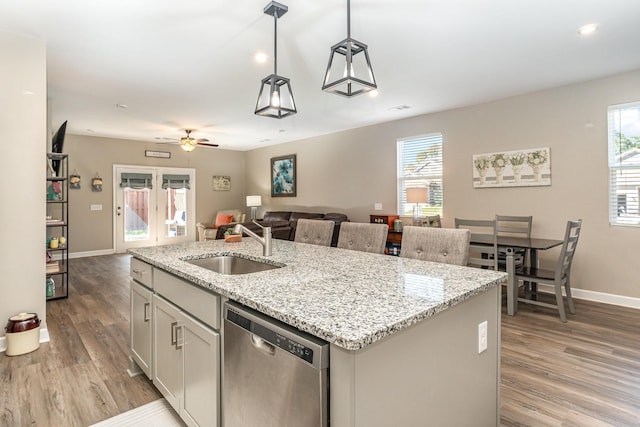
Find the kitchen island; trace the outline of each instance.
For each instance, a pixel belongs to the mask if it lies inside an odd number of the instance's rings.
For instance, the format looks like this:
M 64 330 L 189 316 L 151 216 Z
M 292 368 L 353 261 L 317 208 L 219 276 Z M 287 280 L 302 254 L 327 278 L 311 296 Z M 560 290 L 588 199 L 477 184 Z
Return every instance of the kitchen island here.
M 235 301 L 329 342 L 330 346 L 330 417 L 332 427 L 381 426 L 467 425 L 486 426 L 499 424 L 499 387 L 500 285 L 506 282 L 507 274 L 490 271 L 278 240 L 273 240 L 273 257 L 262 257 L 262 247 L 255 241 L 245 237 L 240 243 L 226 243 L 222 240 L 129 250 L 135 258 L 207 292 Z M 233 254 L 273 264 L 281 268 L 245 275 L 220 275 L 186 261 L 214 255 Z M 479 352 L 479 325 L 487 321 L 486 350 Z

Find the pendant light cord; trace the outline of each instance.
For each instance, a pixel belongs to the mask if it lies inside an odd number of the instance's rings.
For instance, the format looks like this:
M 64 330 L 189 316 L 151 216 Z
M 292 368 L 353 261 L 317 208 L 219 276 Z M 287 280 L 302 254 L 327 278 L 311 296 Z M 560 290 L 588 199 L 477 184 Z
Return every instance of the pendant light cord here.
M 278 22 L 277 10 L 274 10 L 274 76 L 277 76 L 277 20 Z
M 350 0 L 347 0 L 347 38 L 351 39 L 350 24 Z

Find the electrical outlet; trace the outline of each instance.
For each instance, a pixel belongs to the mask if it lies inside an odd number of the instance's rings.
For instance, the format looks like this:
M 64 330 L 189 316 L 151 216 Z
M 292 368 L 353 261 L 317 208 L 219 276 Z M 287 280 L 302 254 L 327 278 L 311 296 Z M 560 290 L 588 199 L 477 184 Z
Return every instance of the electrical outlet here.
M 478 326 L 478 352 L 479 354 L 487 350 L 488 342 L 487 344 L 488 336 L 488 322 L 483 320 Z
M 101 211 L 103 207 L 102 204 L 91 204 L 90 206 L 90 210 L 93 211 Z

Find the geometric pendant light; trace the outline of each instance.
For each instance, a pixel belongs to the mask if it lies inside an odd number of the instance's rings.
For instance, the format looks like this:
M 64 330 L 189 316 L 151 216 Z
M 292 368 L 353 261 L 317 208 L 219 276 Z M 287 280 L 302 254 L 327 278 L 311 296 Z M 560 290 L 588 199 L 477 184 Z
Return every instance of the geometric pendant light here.
M 263 79 L 255 109 L 255 114 L 258 115 L 280 119 L 297 113 L 289 79 L 278 75 L 277 72 L 277 24 L 278 18 L 282 17 L 288 10 L 287 6 L 273 1 L 265 6 L 263 13 L 274 16 L 274 70 L 273 74 Z
M 350 0 L 347 0 L 347 38 L 331 47 L 331 53 L 326 71 L 322 90 L 347 97 L 351 97 L 357 95 L 377 89 L 377 86 L 368 53 L 366 44 L 358 41 L 351 38 L 350 23 Z

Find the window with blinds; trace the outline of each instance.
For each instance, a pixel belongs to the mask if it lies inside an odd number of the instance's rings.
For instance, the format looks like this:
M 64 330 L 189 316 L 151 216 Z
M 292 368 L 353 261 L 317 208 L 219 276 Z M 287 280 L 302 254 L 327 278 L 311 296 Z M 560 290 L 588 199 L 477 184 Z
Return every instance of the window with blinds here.
M 640 102 L 611 106 L 608 110 L 608 126 L 609 134 L 608 138 L 609 186 L 609 217 L 611 225 L 617 225 L 640 226 Z
M 438 133 L 397 140 L 398 204 L 400 216 L 413 216 L 413 209 L 416 203 L 408 203 L 406 189 L 411 188 L 426 188 L 428 196 L 426 202 L 417 204 L 421 216 L 442 214 L 443 206 L 443 184 L 442 180 L 443 170 L 442 148 L 443 144 L 442 134 Z

